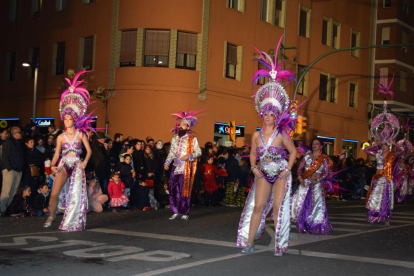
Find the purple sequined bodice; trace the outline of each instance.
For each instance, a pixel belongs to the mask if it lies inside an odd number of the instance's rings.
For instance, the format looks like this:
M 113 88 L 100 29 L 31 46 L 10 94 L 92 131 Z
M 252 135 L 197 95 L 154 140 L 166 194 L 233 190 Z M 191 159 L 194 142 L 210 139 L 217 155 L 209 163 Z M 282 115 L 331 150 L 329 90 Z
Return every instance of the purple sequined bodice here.
M 68 137 L 67 137 L 65 133 L 62 134 L 66 141 L 65 143 L 62 143 L 61 150 L 61 155 L 64 156 L 65 156 L 70 153 L 75 153 L 76 155 L 76 157 L 81 157 L 80 156 L 82 152 L 82 143 L 76 140 L 78 136 L 79 132 L 78 130 L 73 140 L 74 141 L 70 141 Z
M 283 147 L 281 146 L 277 146 L 271 145 L 271 144 L 278 133 L 277 131 L 274 132 L 267 142 L 265 142 L 264 138 L 261 131 L 259 131 L 259 136 L 262 143 L 262 146 L 258 146 L 256 149 L 257 157 L 259 159 L 270 159 L 274 161 L 279 159 L 282 158 L 283 151 Z

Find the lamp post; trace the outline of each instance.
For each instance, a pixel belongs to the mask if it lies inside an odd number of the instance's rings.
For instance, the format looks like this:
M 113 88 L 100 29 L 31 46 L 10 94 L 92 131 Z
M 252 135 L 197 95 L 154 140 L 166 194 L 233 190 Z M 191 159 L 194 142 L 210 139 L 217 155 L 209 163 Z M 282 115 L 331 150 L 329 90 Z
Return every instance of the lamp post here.
M 33 71 L 34 68 L 34 88 L 33 109 L 33 113 L 32 122 L 35 123 L 36 121 L 37 102 L 37 93 L 38 75 L 38 67 L 37 65 L 33 66 L 34 65 L 26 62 L 21 65 L 24 67 L 31 67 Z

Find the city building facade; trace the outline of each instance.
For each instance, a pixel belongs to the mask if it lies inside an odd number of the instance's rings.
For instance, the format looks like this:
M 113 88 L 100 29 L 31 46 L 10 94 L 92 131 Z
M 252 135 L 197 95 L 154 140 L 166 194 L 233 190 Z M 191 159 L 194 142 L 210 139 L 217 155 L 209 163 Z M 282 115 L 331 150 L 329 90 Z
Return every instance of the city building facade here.
M 2 104 L 0 118 L 19 118 L 28 123 L 32 115 L 34 67 L 39 65 L 38 86 L 37 117 L 54 118 L 59 127 L 58 103 L 63 80 L 69 70 L 79 71 L 83 68 L 93 71 L 86 75 L 87 86 L 95 102 L 92 108 L 96 108 L 97 127 L 107 127 L 111 136 L 118 132 L 140 138 L 148 136 L 165 141 L 169 141 L 174 121 L 170 114 L 177 110 L 208 108 L 194 130 L 202 144 L 213 140 L 229 145 L 225 126 L 230 121 L 236 121 L 236 145 L 250 144 L 252 135 L 262 124 L 255 111 L 251 97 L 263 80 L 252 86 L 252 76 L 259 66 L 256 52 L 251 45 L 274 55 L 278 39 L 284 34 L 283 47 L 278 58 L 285 63 L 284 68 L 296 72 L 296 78 L 307 72 L 299 86 L 297 98 L 299 102 L 306 101 L 298 115 L 307 118 L 306 132 L 295 138 L 308 144 L 317 135 L 324 142 L 327 153 L 331 155 L 344 153 L 357 157 L 366 157 L 360 145 L 369 139 L 369 118 L 377 99 L 374 94 L 373 77 L 379 75 L 375 67 L 388 67 L 389 75 L 394 69 L 406 72 L 406 91 L 412 84 L 412 56 L 399 49 L 341 51 L 327 56 L 308 69 L 309 64 L 323 54 L 336 49 L 372 44 L 373 36 L 372 26 L 375 14 L 376 32 L 385 25 L 399 29 L 401 33 L 390 31 L 390 44 L 401 36 L 404 28 L 410 41 L 412 28 L 407 27 L 410 15 L 395 21 L 390 9 L 382 11 L 377 1 L 365 0 L 333 1 L 287 0 L 200 0 L 155 1 L 133 0 L 35 0 L 31 1 L 7 0 L 1 1 L 2 35 L 6 40 L 0 47 L 0 72 L 4 77 L 0 79 Z M 412 104 L 412 91 L 410 101 L 406 101 L 405 94 L 397 95 L 395 101 Z M 296 83 L 287 85 L 288 95 L 293 96 Z M 387 51 L 398 51 L 398 57 L 388 56 Z M 22 62 L 31 62 L 31 68 L 21 67 Z

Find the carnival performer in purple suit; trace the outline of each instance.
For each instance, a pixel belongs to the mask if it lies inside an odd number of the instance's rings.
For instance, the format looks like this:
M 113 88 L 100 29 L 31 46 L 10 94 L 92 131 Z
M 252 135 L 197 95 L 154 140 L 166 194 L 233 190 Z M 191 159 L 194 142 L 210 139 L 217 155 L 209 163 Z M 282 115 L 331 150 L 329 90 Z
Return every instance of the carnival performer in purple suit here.
M 277 54 L 282 38 L 281 36 L 275 56 L 275 61 L 266 53 L 258 51 L 261 57 L 258 61 L 262 63 L 267 69 L 258 70 L 253 77 L 253 83 L 256 83 L 258 78 L 267 77 L 271 80 L 255 93 L 255 106 L 260 118 L 264 119 L 263 129 L 253 134 L 250 158 L 252 171 L 255 175 L 254 183 L 248 196 L 241 217 L 238 230 L 237 247 L 244 247 L 241 253 L 248 254 L 254 251 L 254 241 L 261 238 L 265 229 L 265 219 L 272 207 L 275 227 L 275 256 L 282 256 L 288 247 L 290 228 L 290 198 L 292 182 L 291 170 L 296 158 L 296 148 L 288 135 L 293 128 L 294 116 L 291 116 L 291 107 L 290 100 L 282 84 L 287 84 L 293 77 L 293 73 L 286 70 L 280 70 L 283 63 L 277 64 Z M 284 147 L 289 151 L 289 162 L 284 157 Z
M 163 168 L 168 171 L 170 165 L 172 164 L 171 176 L 169 182 L 169 196 L 171 209 L 174 213 L 170 218 L 171 220 L 176 219 L 180 214 L 182 220 L 188 220 L 190 209 L 190 201 L 193 183 L 197 166 L 197 159 L 201 154 L 201 150 L 198 143 L 197 138 L 191 135 L 191 128 L 195 126 L 200 111 L 192 111 L 188 110 L 187 112 L 178 112 L 171 115 L 177 117 L 175 127 L 172 131 L 176 133 L 173 137 L 171 143 L 171 149 Z
M 68 83 L 68 89 L 64 91 L 61 96 L 60 109 L 60 115 L 65 127 L 65 131 L 57 137 L 57 142 L 56 151 L 51 163 L 52 170 L 56 175 L 50 199 L 50 215 L 43 227 L 50 227 L 55 219 L 59 196 L 59 207 L 63 209 L 64 213 L 59 229 L 67 231 L 80 231 L 85 229 L 86 223 L 86 214 L 88 206 L 87 188 L 84 170 L 92 153 L 88 140 L 87 133 L 88 130 L 94 130 L 90 124 L 93 122 L 91 114 L 86 115 L 87 109 L 90 103 L 88 90 L 82 85 L 83 80 L 78 81 L 78 77 L 87 71 L 81 71 L 75 76 L 73 80 L 65 79 Z M 83 162 L 80 158 L 82 151 L 82 145 L 86 148 L 87 154 Z
M 332 230 L 332 226 L 328 219 L 327 209 L 325 199 L 325 193 L 324 189 L 327 179 L 331 173 L 333 162 L 327 155 L 322 154 L 322 145 L 319 139 L 314 139 L 311 144 L 312 150 L 306 154 L 299 165 L 297 172 L 300 185 L 293 196 L 292 200 L 291 219 L 292 222 L 297 223 L 297 231 L 302 233 L 327 235 Z
M 368 210 L 367 221 L 371 224 L 378 222 L 385 221 L 385 226 L 389 226 L 394 204 L 394 197 L 393 168 L 394 160 L 397 160 L 402 154 L 404 149 L 393 142 L 397 136 L 400 128 L 399 120 L 392 114 L 387 111 L 387 102 L 384 98 L 383 112 L 377 115 L 373 120 L 371 124 L 371 134 L 379 143 L 365 148 L 364 151 L 368 154 L 375 157 L 377 162 L 377 171 L 372 180 L 370 189 L 368 191 L 369 196 L 365 206 Z M 384 87 L 385 79 L 381 72 L 382 83 L 379 87 L 378 93 L 394 95 L 390 88 L 393 82 L 394 78 L 390 81 L 388 87 Z M 390 148 L 391 144 L 395 146 L 397 152 L 393 153 Z

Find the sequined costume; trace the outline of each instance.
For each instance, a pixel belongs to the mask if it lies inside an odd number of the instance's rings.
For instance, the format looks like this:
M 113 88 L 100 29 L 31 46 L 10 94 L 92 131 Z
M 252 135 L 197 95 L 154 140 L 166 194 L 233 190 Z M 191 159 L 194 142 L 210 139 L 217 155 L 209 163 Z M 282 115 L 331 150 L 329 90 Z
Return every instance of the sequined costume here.
M 410 171 L 411 169 L 407 161 L 408 161 L 411 156 L 413 151 L 411 142 L 406 139 L 406 133 L 404 139 L 397 142 L 397 146 L 400 147 L 403 152 L 399 158 L 394 162 L 397 163 L 393 165 L 394 170 L 393 171 L 393 178 L 395 194 L 394 195 L 396 200 L 400 203 L 404 202 L 407 199 L 412 196 L 412 180 L 410 184 Z M 409 124 L 404 127 L 404 129 L 409 130 Z
M 367 221 L 371 223 L 384 221 L 388 222 L 390 221 L 394 204 L 394 186 L 392 176 L 392 169 L 394 157 L 394 153 L 389 152 L 384 159 L 381 148 L 377 146 L 370 146 L 363 149 L 366 153 L 376 158 L 378 172 L 374 176 L 371 183 L 371 190 L 369 198 L 366 204 L 366 208 L 368 209 Z
M 83 135 L 78 129 L 72 141 L 63 132 L 62 134 L 66 141 L 65 143 L 62 143 L 61 152 L 61 158 L 58 164 L 58 173 L 56 176 L 64 169 L 67 171 L 68 178 L 59 196 L 58 210 L 64 213 L 62 221 L 58 229 L 69 231 L 80 231 L 85 229 L 86 223 L 86 215 L 88 206 L 87 187 L 84 169 L 78 167 L 81 162 L 80 157 L 82 150 L 82 143 L 77 141 L 76 140 L 79 135 Z M 75 153 L 77 156 L 65 156 L 70 153 Z
M 287 168 L 288 162 L 282 156 L 283 148 L 279 146 L 275 146 L 271 145 L 278 132 L 276 128 L 274 132 L 266 144 L 261 131 L 259 131 L 259 134 L 262 146 L 256 148 L 257 155 L 260 160 L 259 170 L 263 173 L 264 177 L 269 183 L 274 184 L 277 179 L 280 172 Z M 275 253 L 282 253 L 288 250 L 290 229 L 290 198 L 292 182 L 292 178 L 290 173 L 286 179 L 285 190 L 285 194 L 282 200 L 279 208 L 275 234 Z M 257 177 L 255 177 L 254 183 L 248 196 L 242 213 L 238 228 L 237 245 L 239 247 L 244 247 L 247 245 L 249 236 L 250 221 L 255 203 L 255 193 Z M 265 230 L 265 219 L 273 206 L 273 189 L 272 189 L 262 214 L 260 224 L 254 239 L 255 241 L 261 239 Z M 273 161 L 264 161 L 269 158 Z
M 294 107 L 291 102 L 284 87 L 292 80 L 295 80 L 293 72 L 281 69 L 284 62 L 278 63 L 277 59 L 283 36 L 281 36 L 273 59 L 270 55 L 255 48 L 258 53 L 259 58 L 255 60 L 262 64 L 266 69 L 260 69 L 254 74 L 252 84 L 256 84 L 258 79 L 263 77 L 269 78 L 269 82 L 261 86 L 254 95 L 254 105 L 259 117 L 263 119 L 265 115 L 274 115 L 275 121 L 274 129 L 273 133 L 267 142 L 264 140 L 262 132 L 259 130 L 259 135 L 262 146 L 257 145 L 256 150 L 256 156 L 260 161 L 258 169 L 261 171 L 265 180 L 272 185 L 274 184 L 283 170 L 287 169 L 288 163 L 283 156 L 283 148 L 279 146 L 273 146 L 272 143 L 279 133 L 281 136 L 289 138 L 288 134 L 293 130 L 296 117 L 291 115 L 300 107 Z M 280 256 L 287 250 L 289 242 L 290 226 L 290 198 L 292 182 L 292 178 L 289 172 L 286 176 L 285 191 L 279 206 L 279 210 L 274 210 L 275 218 L 275 255 Z M 254 247 L 249 240 L 249 235 L 251 220 L 253 216 L 255 217 L 261 214 L 253 213 L 255 205 L 255 192 L 258 179 L 255 177 L 254 183 L 248 196 L 242 213 L 238 228 L 237 247 L 245 247 L 241 253 L 251 253 Z M 273 186 L 268 198 L 261 215 L 261 219 L 255 234 L 253 240 L 257 240 L 261 238 L 265 230 L 265 218 L 273 207 Z M 253 165 L 256 163 L 251 160 Z
M 300 185 L 293 196 L 292 200 L 291 219 L 292 222 L 297 223 L 297 231 L 302 233 L 327 235 L 333 228 L 328 219 L 327 207 L 326 206 L 324 188 L 323 182 L 325 178 L 329 176 L 332 168 L 332 161 L 327 155 L 320 155 L 317 159 L 313 160 L 310 151 L 304 157 L 299 165 L 297 173 L 302 176 L 305 185 Z M 320 174 L 320 176 L 316 183 L 317 184 L 312 184 L 312 179 L 310 179 L 314 173 Z
M 169 166 L 172 164 L 171 175 L 169 182 L 169 196 L 171 209 L 174 213 L 188 216 L 190 211 L 190 202 L 191 192 L 197 165 L 197 158 L 202 154 L 196 137 L 190 136 L 188 133 L 180 138 L 177 133 L 172 139 L 170 152 L 166 160 L 165 164 Z M 181 161 L 180 158 L 188 154 L 190 158 L 186 161 Z

